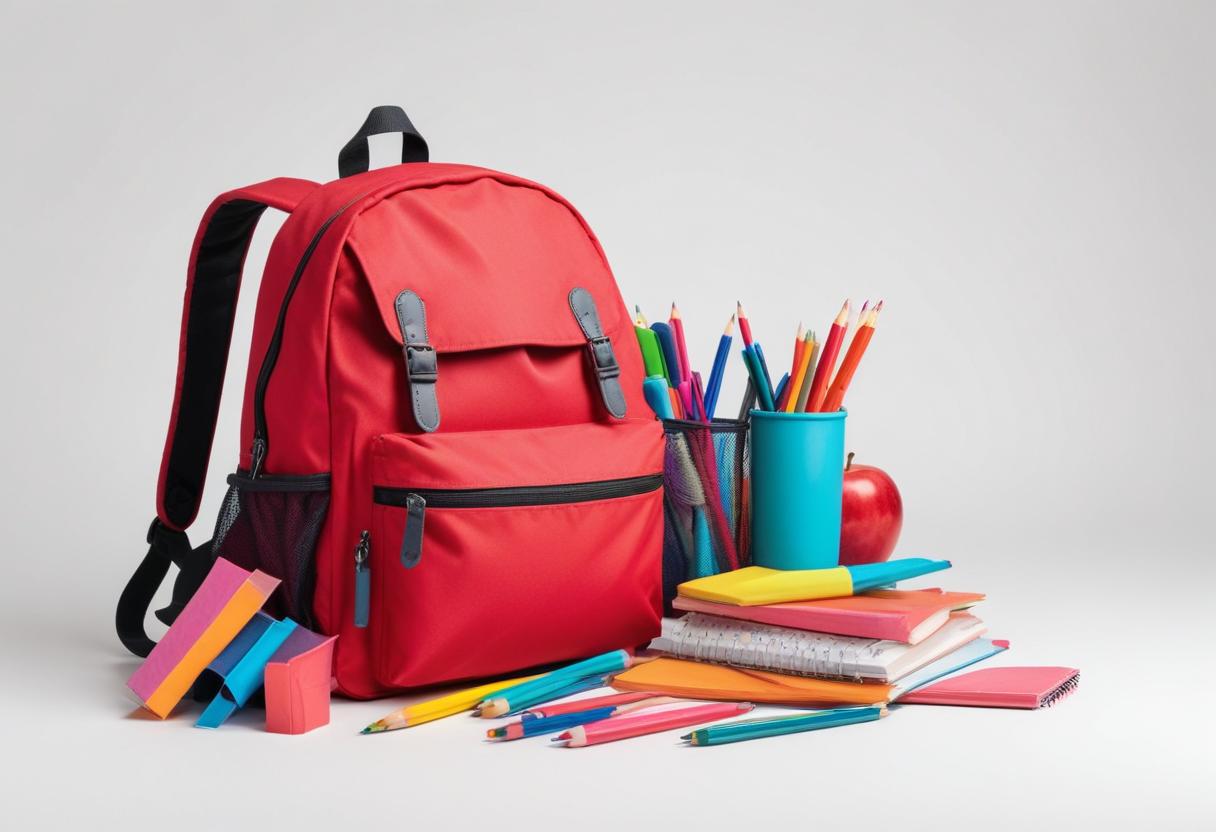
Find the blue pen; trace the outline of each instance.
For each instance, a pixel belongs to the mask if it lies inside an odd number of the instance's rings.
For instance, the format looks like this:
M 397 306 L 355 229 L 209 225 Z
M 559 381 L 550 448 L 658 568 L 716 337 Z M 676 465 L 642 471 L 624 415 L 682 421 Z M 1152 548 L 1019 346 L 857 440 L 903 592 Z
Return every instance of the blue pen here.
M 733 331 L 736 318 L 732 315 L 720 339 L 711 371 L 705 402 L 708 420 L 712 420 L 716 409 L 716 405 L 733 341 Z

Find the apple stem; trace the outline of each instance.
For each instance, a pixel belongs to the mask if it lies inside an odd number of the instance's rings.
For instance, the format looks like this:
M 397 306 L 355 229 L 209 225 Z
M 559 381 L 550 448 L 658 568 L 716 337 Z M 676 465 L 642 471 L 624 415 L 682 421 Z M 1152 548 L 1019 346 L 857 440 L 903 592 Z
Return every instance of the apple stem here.
M 850 451 L 847 455 L 845 471 L 850 471 L 852 463 L 855 453 Z

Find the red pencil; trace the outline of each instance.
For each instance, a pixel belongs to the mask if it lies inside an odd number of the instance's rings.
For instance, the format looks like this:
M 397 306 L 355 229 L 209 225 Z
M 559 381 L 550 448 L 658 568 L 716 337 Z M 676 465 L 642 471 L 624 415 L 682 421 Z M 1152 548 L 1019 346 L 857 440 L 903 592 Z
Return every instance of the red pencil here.
M 752 332 L 750 326 L 750 322 L 746 315 L 742 306 L 741 302 L 737 301 L 736 317 L 737 317 L 743 342 L 746 347 L 750 347 L 753 343 Z
M 807 403 L 806 412 L 819 412 L 827 391 L 827 387 L 832 375 L 843 338 L 848 325 L 849 309 L 849 301 L 846 299 L 832 326 L 820 352 Z
M 852 378 L 874 332 L 878 316 L 882 308 L 881 300 L 877 305 L 861 323 L 854 336 L 838 371 L 826 395 L 823 407 L 824 412 L 834 412 L 840 408 Z
M 752 703 L 730 703 L 708 704 L 644 714 L 614 717 L 599 722 L 573 728 L 559 735 L 553 741 L 565 741 L 568 748 L 581 747 L 635 737 L 733 717 L 754 709 Z
M 672 329 L 680 363 L 681 381 L 691 383 L 691 369 L 688 355 L 683 322 L 675 303 L 672 302 L 669 324 Z

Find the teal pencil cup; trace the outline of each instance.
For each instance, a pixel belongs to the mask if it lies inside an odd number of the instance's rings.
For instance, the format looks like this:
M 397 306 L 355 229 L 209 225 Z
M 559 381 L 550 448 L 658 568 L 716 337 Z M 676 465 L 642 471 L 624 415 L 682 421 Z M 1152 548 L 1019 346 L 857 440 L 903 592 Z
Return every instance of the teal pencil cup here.
M 843 409 L 834 413 L 792 413 L 761 411 L 751 411 L 752 560 L 756 565 L 783 570 L 828 568 L 838 566 L 841 525 L 845 422 L 847 413 Z

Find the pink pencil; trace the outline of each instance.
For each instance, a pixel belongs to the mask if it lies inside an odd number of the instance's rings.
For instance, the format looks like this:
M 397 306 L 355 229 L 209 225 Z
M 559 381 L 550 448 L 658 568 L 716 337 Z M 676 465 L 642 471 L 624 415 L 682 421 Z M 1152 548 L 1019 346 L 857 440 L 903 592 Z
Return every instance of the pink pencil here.
M 682 319 L 675 303 L 673 302 L 670 315 L 669 324 L 672 329 L 680 363 L 681 381 L 691 384 L 691 369 L 688 356 L 685 334 Z
M 575 727 L 555 738 L 554 741 L 564 741 L 567 747 L 581 747 L 620 740 L 729 718 L 753 710 L 754 704 L 746 703 L 716 703 L 650 713 L 610 718 L 597 723 Z
M 523 719 L 550 717 L 579 712 L 594 708 L 618 706 L 640 701 L 662 695 L 654 692 L 629 692 L 625 693 L 617 693 L 553 704 L 548 704 L 527 710 L 521 715 Z

